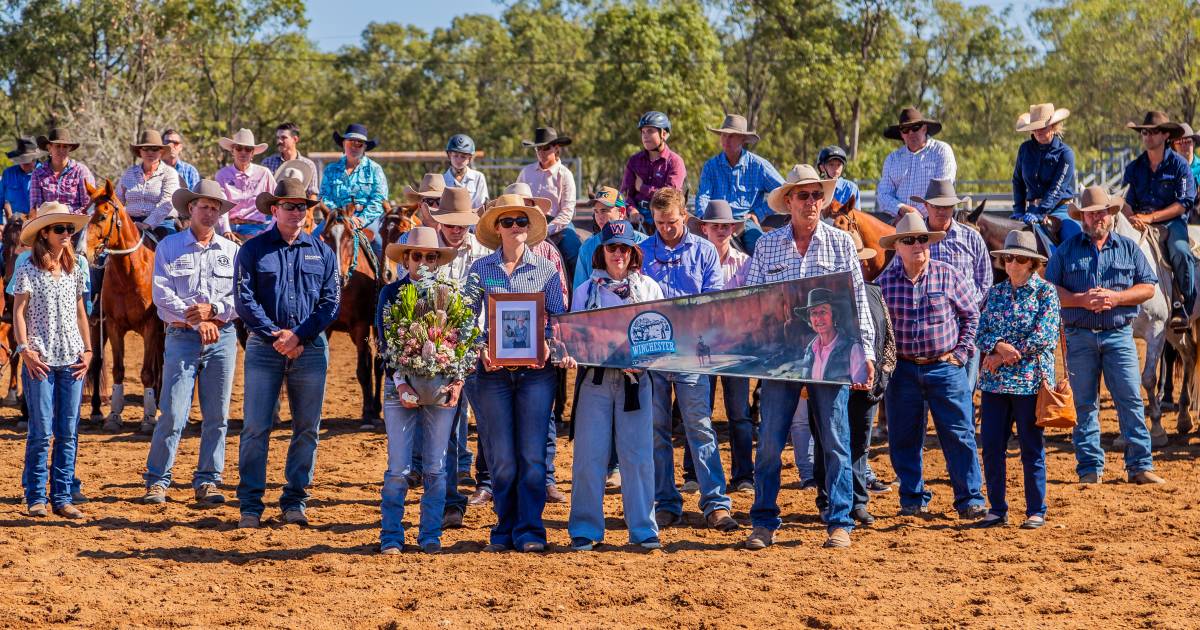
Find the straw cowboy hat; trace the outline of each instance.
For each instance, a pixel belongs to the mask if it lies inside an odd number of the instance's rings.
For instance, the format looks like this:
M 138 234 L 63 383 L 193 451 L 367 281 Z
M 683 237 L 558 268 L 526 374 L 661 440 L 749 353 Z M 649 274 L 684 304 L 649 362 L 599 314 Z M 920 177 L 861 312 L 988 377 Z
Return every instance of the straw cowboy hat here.
M 20 234 L 21 243 L 27 246 L 32 246 L 40 231 L 44 228 L 57 224 L 66 224 L 73 225 L 76 230 L 82 229 L 88 222 L 90 218 L 87 214 L 73 214 L 68 206 L 58 202 L 48 201 L 37 208 L 37 217 L 25 223 Z
M 333 134 L 333 138 L 339 150 L 343 149 L 343 142 L 347 139 L 359 140 L 365 143 L 365 150 L 369 151 L 373 149 L 378 145 L 377 141 L 368 137 L 368 132 L 366 126 L 358 123 L 352 123 L 347 126 L 345 133 L 339 134 L 336 130 Z
M 408 232 L 407 242 L 403 243 L 391 243 L 386 246 L 385 256 L 393 262 L 402 263 L 410 251 L 433 252 L 438 254 L 437 266 L 441 266 L 449 263 L 455 259 L 456 251 L 453 247 L 441 247 L 436 229 L 426 226 L 417 226 Z
M 953 206 L 971 201 L 970 197 L 959 198 L 955 193 L 953 181 L 949 179 L 930 179 L 924 196 L 911 196 L 910 201 L 917 203 L 946 207 Z
M 940 132 L 943 124 L 939 121 L 925 117 L 920 111 L 913 107 L 908 107 L 901 110 L 898 116 L 898 123 L 885 128 L 883 135 L 886 138 L 896 140 L 902 140 L 901 129 L 924 124 L 927 128 L 927 134 L 930 138 Z
M 531 188 L 527 183 L 521 182 L 517 182 L 506 187 L 503 192 L 506 194 L 518 195 L 522 197 L 526 200 L 527 204 L 531 203 L 542 211 L 543 214 L 549 214 L 551 207 L 551 200 L 543 197 L 533 197 Z
M 1180 124 L 1170 121 L 1168 115 L 1163 112 L 1157 111 L 1150 111 L 1145 114 L 1142 124 L 1127 121 L 1126 128 L 1140 131 L 1144 129 L 1155 130 L 1168 133 L 1171 140 L 1179 138 L 1182 134 L 1183 130 Z
M 267 216 L 272 216 L 272 206 L 281 200 L 287 200 L 303 202 L 310 208 L 320 202 L 307 198 L 307 188 L 301 180 L 292 178 L 286 178 L 278 181 L 273 193 L 265 192 L 259 193 L 255 200 L 256 209 L 261 213 Z
M 1094 185 L 1086 188 L 1080 195 L 1078 204 L 1073 200 L 1068 203 L 1068 213 L 1071 219 L 1082 221 L 1082 213 L 1100 211 L 1107 211 L 1109 215 L 1115 215 L 1125 204 L 1123 197 L 1111 196 L 1103 186 Z
M 1005 254 L 1028 257 L 1045 263 L 1048 259 L 1037 251 L 1036 236 L 1031 232 L 1020 230 L 1012 230 L 1006 236 L 1003 248 L 990 253 L 994 258 Z
M 219 203 L 220 209 L 220 214 L 227 214 L 236 203 L 227 200 L 225 193 L 221 186 L 213 180 L 203 179 L 197 183 L 194 191 L 183 187 L 176 190 L 172 195 L 171 201 L 172 205 L 182 218 L 187 218 L 190 214 L 189 204 L 196 199 L 210 199 Z
M 306 187 L 311 187 L 312 183 L 315 179 L 316 175 L 314 167 L 309 163 L 299 159 L 293 159 L 281 163 L 274 173 L 274 177 L 277 181 L 289 177 L 302 180 Z
M 49 144 L 57 144 L 66 145 L 70 151 L 74 151 L 80 147 L 80 143 L 72 139 L 69 130 L 62 128 L 52 128 L 47 135 L 37 137 L 37 147 L 43 150 L 47 150 Z
M 896 226 L 896 234 L 883 236 L 879 240 L 880 246 L 886 249 L 893 249 L 896 241 L 909 236 L 927 235 L 929 239 L 928 243 L 932 244 L 940 241 L 946 236 L 944 231 L 930 232 L 922 218 L 917 212 L 908 212 L 902 216 Z
M 522 212 L 529 220 L 527 246 L 532 247 L 544 240 L 547 234 L 547 225 L 545 214 L 529 201 L 530 197 L 506 192 L 488 203 L 476 227 L 476 239 L 491 250 L 500 249 L 501 239 L 496 226 L 497 219 L 503 214 L 510 212 Z
M 431 210 L 430 214 L 437 223 L 455 226 L 472 226 L 477 224 L 480 218 L 475 209 L 471 205 L 471 195 L 467 189 L 460 187 L 451 187 L 443 190 L 438 207 Z
M 416 188 L 414 188 L 410 185 L 406 185 L 403 193 L 405 200 L 405 207 L 416 207 L 422 199 L 439 199 L 446 188 L 444 176 L 439 173 L 426 173 Z
M 848 232 L 855 247 L 859 261 L 871 260 L 876 257 L 878 252 L 872 248 L 865 247 L 862 239 L 857 230 Z
M 18 165 L 31 163 L 46 156 L 45 152 L 38 149 L 34 139 L 27 137 L 17 138 L 16 147 L 13 151 L 6 152 L 6 156 L 13 161 L 14 164 Z
M 145 148 L 150 148 L 165 149 L 166 146 L 159 131 L 151 129 L 141 131 L 136 142 L 129 145 L 132 153 L 135 159 L 140 158 L 140 149 Z
M 535 128 L 534 140 L 522 140 L 521 144 L 525 147 L 531 147 L 535 148 L 550 145 L 568 145 L 572 143 L 572 139 L 565 136 L 559 136 L 557 130 L 551 127 L 546 127 L 542 128 Z
M 821 179 L 814 167 L 806 164 L 796 164 L 789 172 L 784 183 L 769 194 L 767 200 L 769 207 L 777 213 L 785 214 L 789 213 L 786 198 L 791 189 L 801 185 L 812 184 L 820 184 L 824 192 L 821 208 L 826 208 L 833 202 L 833 191 L 838 180 L 828 179 Z
M 218 141 L 219 147 L 228 152 L 233 152 L 234 146 L 253 147 L 253 155 L 258 155 L 264 153 L 268 147 L 268 143 L 255 143 L 255 139 L 252 131 L 245 128 L 241 128 L 230 138 L 221 137 Z
M 1018 117 L 1015 128 L 1017 132 L 1029 132 L 1045 128 L 1060 122 L 1069 117 L 1070 111 L 1064 107 L 1056 109 L 1052 103 L 1043 103 L 1030 106 L 1029 112 L 1023 113 Z
M 719 134 L 731 134 L 744 136 L 746 142 L 753 143 L 759 142 L 760 136 L 749 128 L 747 119 L 743 116 L 736 114 L 727 114 L 724 119 L 720 127 L 706 127 L 708 131 Z

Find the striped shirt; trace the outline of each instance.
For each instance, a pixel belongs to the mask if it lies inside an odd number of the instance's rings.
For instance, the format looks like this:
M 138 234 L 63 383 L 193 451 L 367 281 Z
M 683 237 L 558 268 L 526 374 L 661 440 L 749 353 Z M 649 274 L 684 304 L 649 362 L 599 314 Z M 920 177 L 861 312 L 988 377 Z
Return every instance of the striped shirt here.
M 872 321 L 860 264 L 854 244 L 850 235 L 819 221 L 803 257 L 796 248 L 792 224 L 774 230 L 762 236 L 757 243 L 746 274 L 745 285 L 750 286 L 818 276 L 849 271 L 852 279 L 860 336 L 868 360 L 875 360 L 874 345 L 876 331 Z
M 991 259 L 985 242 L 978 231 L 951 220 L 951 225 L 944 239 L 930 246 L 930 257 L 949 264 L 972 279 L 978 295 L 977 303 L 981 306 L 993 282 L 993 273 Z M 897 256 L 891 264 L 902 265 Z
M 533 197 L 542 197 L 551 200 L 551 209 L 549 215 L 548 234 L 554 234 L 570 226 L 574 218 L 576 199 L 576 185 L 572 172 L 559 160 L 548 169 L 543 169 L 538 162 L 527 165 L 520 172 L 516 182 L 529 184 Z
M 545 297 L 545 310 L 547 315 L 561 314 L 566 311 L 566 301 L 562 279 L 559 272 L 549 260 L 533 252 L 531 248 L 526 247 L 519 262 L 510 276 L 504 269 L 501 249 L 478 260 L 471 266 L 469 274 L 468 295 L 480 294 L 473 307 L 478 315 L 487 307 L 487 295 L 494 293 L 543 293 Z M 545 323 L 548 337 L 550 324 L 548 316 Z M 486 321 L 484 328 L 486 338 Z
M 724 282 L 724 289 L 730 289 L 737 288 L 745 285 L 746 276 L 748 272 L 750 257 L 746 254 L 738 250 L 731 247 L 724 258 L 720 261 Z
M 904 358 L 935 358 L 950 352 L 965 366 L 974 350 L 974 341 L 979 319 L 978 300 L 970 281 L 949 264 L 936 260 L 931 260 L 915 281 L 909 279 L 902 264 L 889 265 L 876 281 L 880 287 L 892 321 L 898 356 Z
M 1048 262 L 1044 276 L 1047 281 L 1071 293 L 1082 293 L 1098 286 L 1120 292 L 1138 284 L 1154 284 L 1159 281 L 1149 263 L 1134 241 L 1113 232 L 1107 238 L 1101 249 L 1097 250 L 1090 238 L 1082 233 L 1061 244 Z M 1138 314 L 1138 305 L 1123 305 L 1098 313 L 1079 307 L 1062 307 L 1063 326 L 1109 330 L 1129 325 Z
M 720 153 L 707 161 L 702 168 L 695 203 L 698 213 L 703 211 L 710 199 L 725 199 L 731 206 L 734 218 L 743 219 L 747 212 L 752 212 L 761 220 L 775 212 L 767 205 L 767 197 L 770 192 L 784 183 L 784 179 L 769 161 L 744 148 L 737 163 L 731 167 L 724 153 Z
M 62 173 L 55 174 L 49 162 L 42 163 L 33 171 L 30 188 L 30 206 L 35 209 L 48 201 L 57 201 L 69 207 L 73 214 L 83 214 L 91 203 L 85 183 L 95 186 L 94 177 L 86 165 L 69 158 Z
M 929 139 L 925 147 L 913 154 L 905 145 L 900 147 L 886 157 L 876 193 L 876 210 L 896 217 L 899 203 L 911 204 L 910 197 L 915 196 L 925 196 L 930 179 L 947 179 L 954 180 L 956 176 L 956 163 L 953 151 L 947 143 L 934 139 Z M 925 217 L 925 210 L 918 206 L 919 211 Z
M 142 164 L 136 164 L 127 169 L 118 182 L 116 193 L 118 198 L 124 205 L 130 217 L 151 227 L 157 227 L 168 219 L 177 216 L 171 202 L 172 195 L 180 186 L 178 173 L 175 169 L 160 161 L 154 172 L 148 178 L 144 177 Z

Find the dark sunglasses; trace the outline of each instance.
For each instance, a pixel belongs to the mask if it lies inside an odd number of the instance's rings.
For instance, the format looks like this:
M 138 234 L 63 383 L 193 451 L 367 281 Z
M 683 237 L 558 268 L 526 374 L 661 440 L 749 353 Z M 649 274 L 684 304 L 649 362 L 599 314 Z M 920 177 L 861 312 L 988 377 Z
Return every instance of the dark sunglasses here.
M 1162 134 L 1166 132 L 1156 129 L 1139 129 L 1139 134 L 1144 137 L 1146 136 Z
M 283 203 L 278 203 L 277 206 L 280 210 L 289 211 L 306 211 L 308 207 L 306 203 L 300 202 L 285 202 Z
M 422 262 L 422 261 L 431 263 L 436 262 L 439 258 L 439 254 L 435 252 L 428 252 L 424 253 L 417 251 L 411 251 L 409 255 L 410 260 L 414 262 Z
M 235 145 L 233 148 L 234 151 L 239 152 L 253 152 L 256 147 L 250 147 Z
M 920 130 L 924 128 L 924 124 L 918 125 L 903 127 L 899 130 L 901 134 L 906 134 L 915 132 Z
M 1031 259 L 1025 256 L 1005 254 L 1000 256 L 1001 260 L 1006 263 L 1013 262 L 1020 264 L 1024 264 L 1029 263 Z
M 817 191 L 794 191 L 790 193 L 793 198 L 800 201 L 805 201 L 810 200 L 819 201 L 824 198 L 824 193 L 822 189 Z
M 530 222 L 528 217 L 524 216 L 519 217 L 505 217 L 498 220 L 497 225 L 504 228 L 510 229 L 515 226 L 524 228 L 528 226 Z
M 46 229 L 56 234 L 60 235 L 65 233 L 69 235 L 76 233 L 76 229 L 73 225 L 65 224 L 58 224 Z
M 440 204 L 440 198 L 422 198 L 423 202 L 429 207 L 434 208 L 439 208 Z
M 610 253 L 616 253 L 618 252 L 625 253 L 629 252 L 633 249 L 629 246 L 624 244 L 616 243 L 612 243 L 604 245 L 606 251 Z
M 911 246 L 915 244 L 927 244 L 929 240 L 929 235 L 919 235 L 917 236 L 910 236 L 899 239 L 900 243 L 907 246 Z

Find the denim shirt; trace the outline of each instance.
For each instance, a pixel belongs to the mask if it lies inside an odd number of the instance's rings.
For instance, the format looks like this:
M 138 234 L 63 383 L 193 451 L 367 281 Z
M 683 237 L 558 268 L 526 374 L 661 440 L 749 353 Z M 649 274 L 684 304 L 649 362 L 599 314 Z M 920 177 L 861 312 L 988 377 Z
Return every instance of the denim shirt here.
M 1038 200 L 1038 204 L 1028 211 L 1041 215 L 1047 215 L 1061 203 L 1074 197 L 1075 159 L 1073 150 L 1063 142 L 1060 136 L 1056 135 L 1050 143 L 1043 145 L 1033 139 L 1026 140 L 1019 148 L 1012 178 L 1013 190 L 1013 215 L 1024 215 L 1031 200 Z
M 1185 209 L 1182 218 L 1186 221 L 1195 203 L 1196 187 L 1192 178 L 1191 170 L 1185 159 L 1170 148 L 1165 148 L 1164 158 L 1155 171 L 1151 172 L 1148 154 L 1144 152 L 1125 167 L 1123 183 L 1129 186 L 1125 199 L 1135 213 L 1148 213 L 1165 208 L 1178 201 Z
M 1021 355 L 1021 359 L 1013 365 L 1000 366 L 994 371 L 981 371 L 980 386 L 984 392 L 1025 395 L 1037 394 L 1043 378 L 1052 386 L 1055 381 L 1055 365 L 1054 352 L 1058 339 L 1060 316 L 1060 306 L 1055 288 L 1035 273 L 1024 286 L 1014 288 L 1008 279 L 993 287 L 987 296 L 975 343 L 982 354 L 991 353 L 999 342 L 1003 341 L 1013 346 Z
M 363 207 L 355 215 L 367 226 L 383 215 L 383 203 L 388 197 L 388 183 L 381 166 L 367 156 L 363 156 L 358 165 L 351 173 L 346 174 L 346 158 L 344 157 L 326 166 L 321 178 L 319 199 L 330 209 L 343 208 L 352 202 Z
M 0 180 L 3 190 L 3 198 L 0 202 L 0 206 L 5 202 L 9 203 L 12 213 L 28 213 L 30 206 L 30 191 L 33 172 L 25 173 L 19 165 L 12 165 L 4 170 Z
M 1060 245 L 1048 262 L 1044 275 L 1046 280 L 1072 293 L 1082 293 L 1094 287 L 1101 287 L 1120 292 L 1138 284 L 1157 283 L 1157 278 L 1149 263 L 1135 242 L 1114 232 L 1110 233 L 1102 248 L 1098 251 L 1089 237 L 1081 233 Z M 1138 313 L 1139 305 L 1123 305 L 1098 313 L 1079 307 L 1065 307 L 1060 310 L 1064 326 L 1108 330 L 1122 327 L 1131 323 Z
M 658 283 L 665 297 L 672 298 L 721 290 L 724 286 L 724 277 L 716 248 L 707 240 L 686 231 L 683 237 L 673 248 L 665 245 L 657 234 L 639 243 L 643 256 L 642 273 Z
M 769 161 L 743 148 L 738 164 L 730 166 L 723 152 L 718 154 L 703 164 L 696 197 L 695 206 L 701 214 L 710 199 L 725 199 L 732 208 L 734 218 L 743 219 L 747 212 L 753 212 L 760 221 L 775 212 L 767 205 L 767 197 L 769 193 L 783 184 L 785 180 Z
M 321 241 L 301 231 L 295 241 L 289 245 L 282 237 L 276 225 L 245 242 L 238 253 L 235 264 L 235 309 L 249 330 L 269 342 L 274 342 L 273 332 L 289 328 L 305 344 L 320 335 L 336 318 L 340 302 L 341 280 L 338 261 L 332 250 Z

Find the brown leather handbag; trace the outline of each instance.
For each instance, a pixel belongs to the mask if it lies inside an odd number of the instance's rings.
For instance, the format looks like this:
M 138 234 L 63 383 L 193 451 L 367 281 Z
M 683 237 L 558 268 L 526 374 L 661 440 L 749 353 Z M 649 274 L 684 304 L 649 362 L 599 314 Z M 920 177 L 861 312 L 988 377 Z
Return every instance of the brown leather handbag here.
M 1069 370 L 1065 346 L 1065 333 L 1060 325 L 1059 348 L 1063 359 L 1064 369 L 1064 375 L 1053 388 L 1043 376 L 1037 397 L 1036 408 L 1036 425 L 1045 428 L 1072 428 L 1076 425 L 1077 417 L 1073 394 L 1069 382 Z

